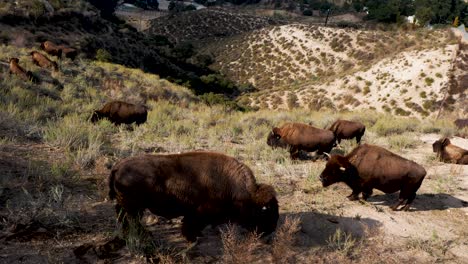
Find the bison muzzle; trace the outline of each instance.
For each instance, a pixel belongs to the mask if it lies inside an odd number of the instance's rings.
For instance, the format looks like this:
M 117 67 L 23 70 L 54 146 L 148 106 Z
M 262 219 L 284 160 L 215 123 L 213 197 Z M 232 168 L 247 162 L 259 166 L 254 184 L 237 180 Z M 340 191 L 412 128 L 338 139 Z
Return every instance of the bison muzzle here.
M 362 192 L 364 201 L 371 195 L 374 188 L 386 193 L 392 193 L 400 191 L 398 203 L 391 208 L 396 211 L 399 206 L 405 203 L 402 209 L 406 211 L 409 209 L 412 202 L 416 196 L 416 191 L 419 189 L 426 174 L 426 170 L 418 164 L 397 155 L 383 148 L 376 146 L 365 144 L 355 148 L 347 156 L 336 155 L 332 155 L 328 161 L 325 168 L 319 177 L 323 187 L 339 182 L 343 182 L 351 188 L 353 192 L 347 197 L 351 200 L 357 200 L 360 193 Z
M 222 154 L 210 152 L 189 152 L 189 153 L 166 155 L 147 155 L 127 158 L 114 165 L 109 178 L 110 198 L 117 199 L 116 210 L 119 222 L 123 222 L 124 231 L 129 220 L 138 220 L 143 210 L 148 209 L 156 215 L 171 219 L 183 215 L 182 234 L 190 241 L 195 241 L 197 236 L 201 236 L 201 231 L 208 225 L 216 225 L 229 222 L 237 223 L 250 230 L 255 230 L 266 235 L 274 231 L 279 217 L 278 208 L 278 203 L 274 189 L 269 185 L 257 184 L 254 176 L 249 167 L 233 158 Z

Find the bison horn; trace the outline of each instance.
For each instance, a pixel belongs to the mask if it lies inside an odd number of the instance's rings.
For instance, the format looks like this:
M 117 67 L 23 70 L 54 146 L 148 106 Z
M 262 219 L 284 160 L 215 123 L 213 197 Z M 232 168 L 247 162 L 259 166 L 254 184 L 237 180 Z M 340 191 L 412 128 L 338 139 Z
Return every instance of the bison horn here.
M 340 167 L 341 172 L 342 171 L 345 171 L 347 169 L 343 167 Z
M 322 153 L 325 155 L 329 158 L 331 157 L 330 154 L 329 154 L 325 152 Z

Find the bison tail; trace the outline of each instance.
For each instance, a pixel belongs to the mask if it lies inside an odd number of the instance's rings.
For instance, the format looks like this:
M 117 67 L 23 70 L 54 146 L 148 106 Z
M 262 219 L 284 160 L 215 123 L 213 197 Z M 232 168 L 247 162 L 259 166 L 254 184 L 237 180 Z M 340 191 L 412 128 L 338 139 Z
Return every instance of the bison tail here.
M 115 199 L 116 195 L 115 188 L 114 189 L 115 174 L 116 170 L 112 170 L 110 175 L 109 178 L 108 185 L 109 183 L 109 196 L 110 200 L 111 200 Z

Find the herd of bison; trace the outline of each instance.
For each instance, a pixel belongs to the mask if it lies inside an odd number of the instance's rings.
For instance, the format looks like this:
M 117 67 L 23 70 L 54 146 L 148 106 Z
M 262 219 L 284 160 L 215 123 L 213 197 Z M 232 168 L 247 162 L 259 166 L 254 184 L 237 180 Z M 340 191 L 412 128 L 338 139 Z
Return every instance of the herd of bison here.
M 116 207 L 117 219 L 123 225 L 124 236 L 128 231 L 130 223 L 140 225 L 139 220 L 145 208 L 150 210 L 153 214 L 167 218 L 183 216 L 182 227 L 182 235 L 189 241 L 195 241 L 205 226 L 230 222 L 237 223 L 249 230 L 254 230 L 266 236 L 275 230 L 279 216 L 278 201 L 273 187 L 265 184 L 258 184 L 250 168 L 234 158 L 219 153 L 207 152 L 188 152 L 179 154 L 163 155 L 146 155 L 126 158 L 118 162 L 112 167 L 109 179 L 109 198 L 117 200 Z M 328 159 L 326 165 L 320 176 L 323 187 L 342 181 L 351 188 L 352 192 L 347 199 L 358 200 L 360 192 L 364 200 L 371 196 L 374 188 L 386 193 L 400 192 L 398 202 L 390 208 L 394 210 L 408 210 L 426 175 L 426 170 L 420 165 L 378 146 L 360 143 L 366 128 L 362 123 L 354 121 L 338 120 L 326 129 L 323 129 L 300 123 L 287 123 L 279 127 L 274 127 L 267 137 L 267 144 L 274 148 L 279 147 L 289 149 L 291 159 L 298 159 L 300 152 L 316 152 L 318 156 Z M 148 111 L 147 107 L 120 101 L 110 101 L 90 115 L 92 123 L 104 118 L 117 125 L 135 123 L 139 125 L 146 122 Z M 444 137 L 433 143 L 433 150 L 441 161 L 449 163 L 468 164 L 468 151 L 452 144 L 449 139 Z M 46 41 L 41 44 L 41 49 L 50 55 L 60 58 L 65 57 L 73 60 L 77 54 L 76 49 Z M 27 81 L 38 83 L 40 79 L 20 66 L 18 58 L 10 58 L 10 74 L 14 74 Z M 358 146 L 345 156 L 328 154 L 343 139 L 356 139 Z M 41 52 L 34 51 L 30 53 L 35 65 L 59 71 L 58 65 Z M 454 122 L 460 129 L 468 125 L 468 119 L 461 119 Z

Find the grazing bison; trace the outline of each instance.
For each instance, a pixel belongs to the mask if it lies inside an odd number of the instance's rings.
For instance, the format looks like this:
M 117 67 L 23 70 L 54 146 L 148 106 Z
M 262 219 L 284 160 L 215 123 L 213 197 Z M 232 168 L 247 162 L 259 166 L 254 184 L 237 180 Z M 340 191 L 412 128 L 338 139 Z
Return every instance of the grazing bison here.
M 468 127 L 468 119 L 458 119 L 454 121 L 454 122 L 458 129 L 463 129 L 464 127 Z
M 448 138 L 444 137 L 434 142 L 432 146 L 433 146 L 433 152 L 437 153 L 438 157 L 439 157 L 440 161 L 448 163 L 464 164 L 468 164 L 468 150 L 466 150 L 457 146 L 453 145 Z
M 292 159 L 297 159 L 299 155 L 299 151 L 301 150 L 309 152 L 317 151 L 317 154 L 322 154 L 325 152 L 330 152 L 336 143 L 335 137 L 332 131 L 317 128 L 312 126 L 300 123 L 285 123 L 281 128 L 274 127 L 267 138 L 267 144 L 274 148 L 276 147 L 289 148 L 290 154 Z
M 332 131 L 335 135 L 338 143 L 339 145 L 341 141 L 341 139 L 349 139 L 356 138 L 356 143 L 360 144 L 361 139 L 365 132 L 365 127 L 362 123 L 353 121 L 341 120 L 336 120 L 330 127 L 328 130 Z
M 39 79 L 32 74 L 32 72 L 24 70 L 19 64 L 19 59 L 17 58 L 11 58 L 9 61 L 9 72 L 10 74 L 14 74 L 18 76 L 22 79 L 28 81 L 30 81 L 34 83 L 39 83 Z
M 336 155 L 332 155 L 329 159 L 320 177 L 323 187 L 326 187 L 337 182 L 344 182 L 352 189 L 352 193 L 347 197 L 351 200 L 357 200 L 360 193 L 362 192 L 364 201 L 371 195 L 374 188 L 382 191 L 386 193 L 392 193 L 400 190 L 398 203 L 391 208 L 395 210 L 406 201 L 403 210 L 408 210 L 412 202 L 416 196 L 416 192 L 419 188 L 426 174 L 426 170 L 421 166 L 414 162 L 399 156 L 381 147 L 365 144 L 357 147 L 346 156 Z
M 41 43 L 40 48 L 50 55 L 55 56 L 59 58 L 61 58 L 62 54 L 62 49 L 58 46 L 53 43 L 54 42 L 48 41 L 44 41 L 46 42 Z
M 33 63 L 40 67 L 45 68 L 52 68 L 55 70 L 53 71 L 58 71 L 58 66 L 56 62 L 50 60 L 49 58 L 42 54 L 36 51 L 33 51 L 29 54 L 33 57 L 32 58 Z
M 207 225 L 216 225 L 229 222 L 237 223 L 250 230 L 255 230 L 266 235 L 274 231 L 279 217 L 278 204 L 273 187 L 263 184 L 257 184 L 254 176 L 249 167 L 235 159 L 222 154 L 209 152 L 190 152 L 181 154 L 163 155 L 148 155 L 126 158 L 113 166 L 109 179 L 110 199 L 117 199 L 116 210 L 119 222 L 123 222 L 125 231 L 128 226 L 128 220 L 139 220 L 139 216 L 145 209 L 149 209 L 153 214 L 171 219 L 183 215 L 182 234 L 190 241 L 195 241 Z
M 91 121 L 94 123 L 102 118 L 107 118 L 113 123 L 117 125 L 122 124 L 130 124 L 135 122 L 138 125 L 146 122 L 147 118 L 147 107 L 142 105 L 136 105 L 120 101 L 113 101 L 105 104 L 102 109 L 94 111 L 91 117 Z

